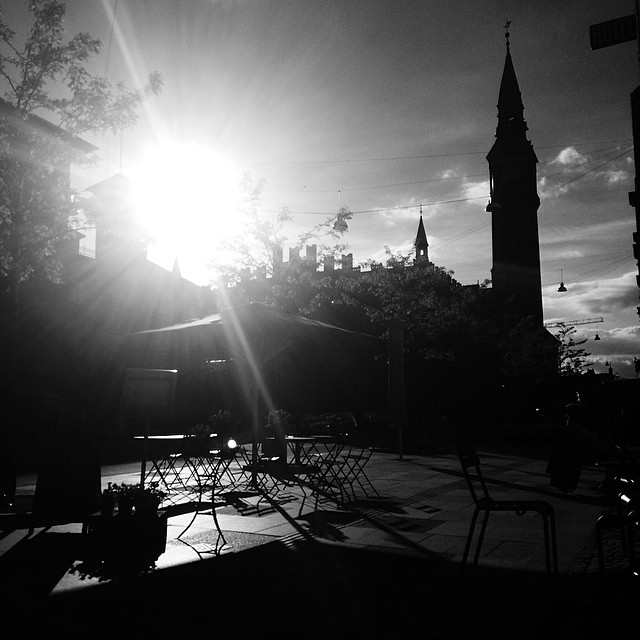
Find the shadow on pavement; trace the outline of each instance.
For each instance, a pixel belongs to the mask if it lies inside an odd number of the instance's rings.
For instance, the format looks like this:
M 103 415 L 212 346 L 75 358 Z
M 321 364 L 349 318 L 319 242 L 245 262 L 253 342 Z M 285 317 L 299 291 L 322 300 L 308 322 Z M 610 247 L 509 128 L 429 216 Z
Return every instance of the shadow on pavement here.
M 19 555 L 32 559 L 21 567 L 18 554 L 13 557 L 15 584 L 4 582 L 12 593 L 4 620 L 19 638 L 43 636 L 54 637 L 184 637 L 201 632 L 211 636 L 301 638 L 506 638 L 629 638 L 637 636 L 636 591 L 626 581 L 608 585 L 607 597 L 584 576 L 560 576 L 550 585 L 542 574 L 488 568 L 468 569 L 461 580 L 458 565 L 436 555 L 414 555 L 353 548 L 311 539 L 287 544 L 279 541 L 210 559 L 144 574 L 121 574 L 118 579 L 58 595 L 46 596 L 74 554 L 75 534 L 50 535 L 24 542 Z

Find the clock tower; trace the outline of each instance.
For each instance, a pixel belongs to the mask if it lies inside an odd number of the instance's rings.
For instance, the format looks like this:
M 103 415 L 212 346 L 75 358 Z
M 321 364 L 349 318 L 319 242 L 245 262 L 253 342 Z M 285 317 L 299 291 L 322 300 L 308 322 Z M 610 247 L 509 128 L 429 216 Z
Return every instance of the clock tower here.
M 537 212 L 540 204 L 537 188 L 536 165 L 538 160 L 526 133 L 528 129 L 523 115 L 524 107 L 510 52 L 509 35 L 507 30 L 507 49 L 498 102 L 498 123 L 495 142 L 487 156 L 489 166 L 491 199 L 486 211 L 491 213 L 493 262 L 492 271 L 492 289 L 498 303 L 508 312 L 520 318 L 531 317 L 539 327 L 543 325 L 543 314 Z

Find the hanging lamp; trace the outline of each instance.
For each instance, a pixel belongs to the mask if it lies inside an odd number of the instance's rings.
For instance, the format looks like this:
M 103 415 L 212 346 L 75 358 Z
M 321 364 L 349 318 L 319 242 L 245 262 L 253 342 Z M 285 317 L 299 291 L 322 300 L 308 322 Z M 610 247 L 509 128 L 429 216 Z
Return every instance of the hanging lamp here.
M 338 189 L 338 212 L 336 220 L 333 225 L 333 230 L 339 233 L 344 233 L 348 230 L 348 226 L 344 218 L 344 213 L 341 204 L 341 193 Z
M 340 214 L 333 225 L 333 230 L 338 232 L 340 233 L 344 233 L 348 230 L 348 226 L 345 220 L 340 217 Z
M 559 292 L 565 292 L 568 290 L 567 289 L 564 284 L 563 279 L 563 269 L 561 269 L 561 280 L 559 288 L 556 290 Z

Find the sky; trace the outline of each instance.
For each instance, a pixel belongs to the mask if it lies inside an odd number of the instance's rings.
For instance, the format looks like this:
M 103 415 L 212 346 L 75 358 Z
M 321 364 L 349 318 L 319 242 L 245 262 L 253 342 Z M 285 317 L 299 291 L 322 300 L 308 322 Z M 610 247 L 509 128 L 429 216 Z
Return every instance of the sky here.
M 217 179 L 200 174 L 201 191 L 208 195 L 234 181 L 232 175 L 249 173 L 254 180 L 265 180 L 259 209 L 266 218 L 288 206 L 293 218 L 285 232 L 293 247 L 298 234 L 334 215 L 342 204 L 354 213 L 345 239 L 356 263 L 384 258 L 385 248 L 408 254 L 415 238 L 421 203 L 432 262 L 448 269 L 464 285 L 489 279 L 492 266 L 490 216 L 485 211 L 489 193 L 486 155 L 493 144 L 497 122 L 497 98 L 505 57 L 505 21 L 510 20 L 510 45 L 532 143 L 538 157 L 539 228 L 545 322 L 604 319 L 576 326 L 598 373 L 606 370 L 607 361 L 622 376 L 634 376 L 633 357 L 640 357 L 637 268 L 632 252 L 635 217 L 626 195 L 635 187 L 629 95 L 640 80 L 638 42 L 629 42 L 594 51 L 590 50 L 589 26 L 635 12 L 634 0 L 438 0 L 68 0 L 67 23 L 69 34 L 86 30 L 103 41 L 103 50 L 93 63 L 94 72 L 136 87 L 155 69 L 165 81 L 161 94 L 146 103 L 136 127 L 122 135 L 90 138 L 99 148 L 97 163 L 78 177 L 78 189 L 94 184 L 120 171 L 131 176 L 161 156 L 158 145 L 180 144 L 215 156 Z M 195 219 L 182 218 L 185 233 L 178 257 L 182 275 L 201 284 L 207 282 L 204 254 L 230 216 L 216 226 L 199 227 Z M 155 246 L 156 259 L 170 269 L 175 250 Z M 20 4 L 15 0 L 1 5 L 10 14 Z M 562 278 L 568 292 L 556 292 Z M 184 161 L 174 171 L 188 170 Z

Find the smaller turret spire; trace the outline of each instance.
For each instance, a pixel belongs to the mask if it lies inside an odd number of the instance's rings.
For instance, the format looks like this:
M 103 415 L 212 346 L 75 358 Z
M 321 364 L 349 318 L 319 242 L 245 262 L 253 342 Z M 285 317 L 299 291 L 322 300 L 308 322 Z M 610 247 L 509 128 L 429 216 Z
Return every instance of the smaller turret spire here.
M 428 245 L 427 237 L 423 221 L 423 217 L 422 204 L 420 204 L 420 218 L 416 238 L 414 244 L 416 255 L 415 261 L 417 262 L 428 261 Z

